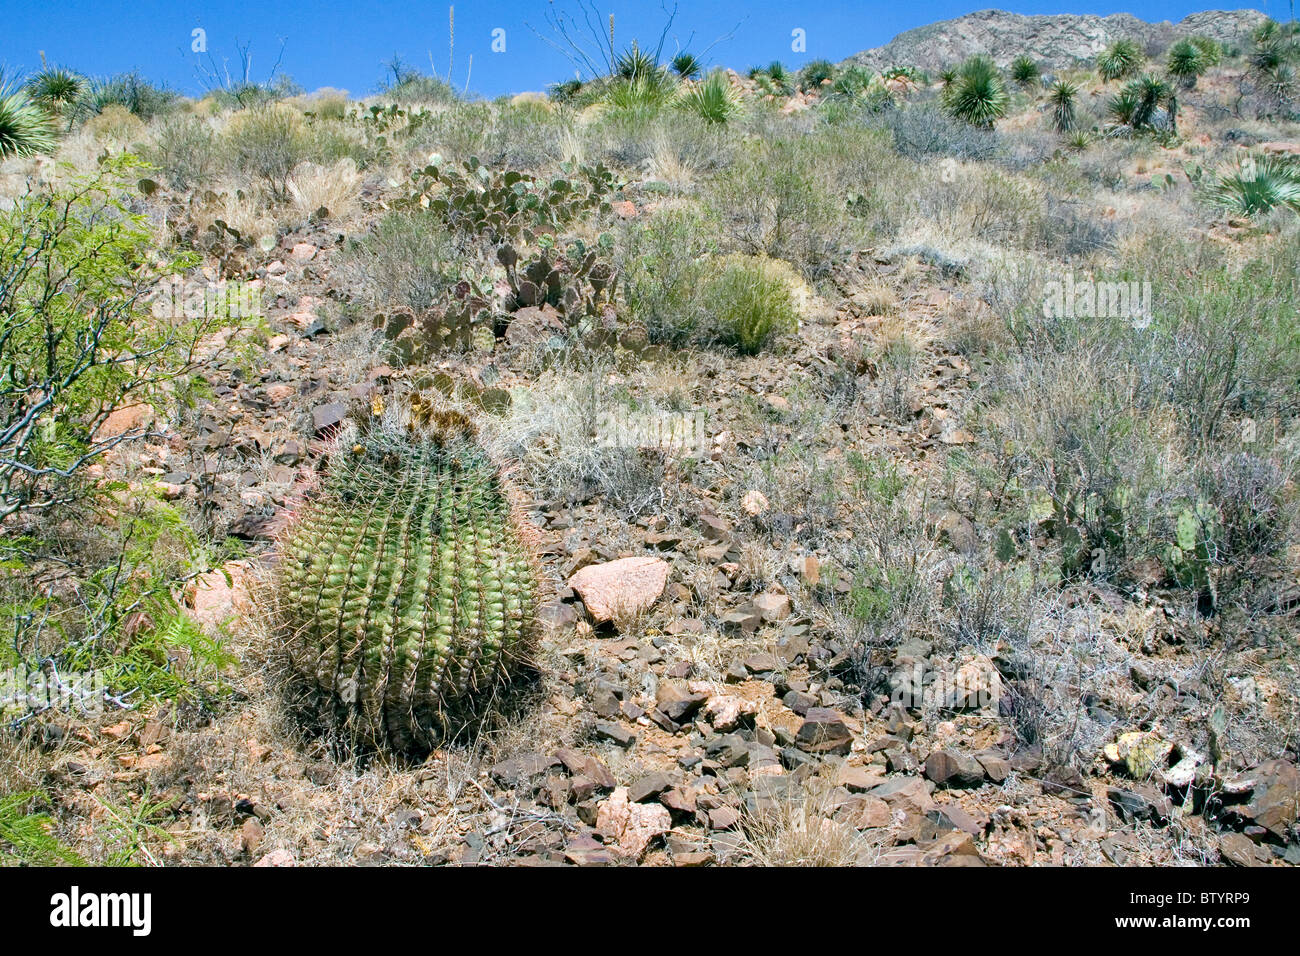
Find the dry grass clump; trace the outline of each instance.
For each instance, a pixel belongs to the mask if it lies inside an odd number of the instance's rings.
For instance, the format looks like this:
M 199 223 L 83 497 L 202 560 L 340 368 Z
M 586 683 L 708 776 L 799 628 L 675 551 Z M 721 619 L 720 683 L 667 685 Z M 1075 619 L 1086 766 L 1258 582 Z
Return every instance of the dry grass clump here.
M 297 167 L 287 181 L 289 197 L 296 212 L 304 218 L 325 209 L 330 217 L 337 220 L 346 220 L 357 210 L 360 184 L 362 178 L 353 159 L 345 157 L 328 166 L 312 163 L 303 163 Z

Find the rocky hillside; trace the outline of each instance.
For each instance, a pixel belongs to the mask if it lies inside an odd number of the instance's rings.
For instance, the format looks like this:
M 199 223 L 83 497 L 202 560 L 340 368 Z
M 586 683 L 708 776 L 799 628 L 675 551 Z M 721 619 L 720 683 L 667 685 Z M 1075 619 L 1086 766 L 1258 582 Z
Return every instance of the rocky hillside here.
M 1162 49 L 1183 35 L 1201 35 L 1234 46 L 1266 15 L 1249 9 L 1232 11 L 1208 11 L 1192 14 L 1174 25 L 1168 22 L 1148 23 L 1129 14 L 1099 15 L 1024 15 L 989 9 L 903 32 L 885 46 L 863 51 L 843 62 L 845 66 L 855 63 L 876 71 L 903 63 L 927 70 L 937 70 L 978 53 L 992 56 L 1002 66 L 1023 53 L 1051 67 L 1059 68 L 1092 58 L 1116 39 L 1131 38 L 1148 48 Z

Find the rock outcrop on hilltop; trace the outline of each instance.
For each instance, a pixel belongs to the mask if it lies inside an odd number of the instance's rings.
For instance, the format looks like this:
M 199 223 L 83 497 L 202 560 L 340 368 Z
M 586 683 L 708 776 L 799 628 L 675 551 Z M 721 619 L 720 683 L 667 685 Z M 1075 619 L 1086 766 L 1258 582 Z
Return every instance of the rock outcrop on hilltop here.
M 895 65 L 908 65 L 932 72 L 976 54 L 986 54 L 1003 66 L 1024 53 L 1050 68 L 1060 68 L 1091 59 L 1117 39 L 1131 38 L 1150 51 L 1160 51 L 1182 36 L 1202 35 L 1228 45 L 1240 45 L 1254 27 L 1267 18 L 1264 13 L 1249 9 L 1230 11 L 1208 11 L 1192 14 L 1175 24 L 1167 22 L 1148 23 L 1129 14 L 1097 15 L 1024 15 L 995 10 L 986 10 L 906 31 L 886 45 L 858 53 L 844 61 L 843 65 L 857 64 L 877 71 Z

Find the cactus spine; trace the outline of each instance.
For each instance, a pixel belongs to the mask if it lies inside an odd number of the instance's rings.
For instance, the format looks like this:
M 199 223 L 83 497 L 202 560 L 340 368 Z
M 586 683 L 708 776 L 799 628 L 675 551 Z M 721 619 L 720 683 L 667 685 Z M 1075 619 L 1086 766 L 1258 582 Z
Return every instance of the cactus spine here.
M 476 715 L 485 700 L 526 660 L 534 627 L 538 579 L 532 548 L 499 471 L 468 429 L 440 429 L 430 438 L 395 437 L 376 430 L 359 444 L 335 454 L 321 492 L 304 507 L 282 537 L 277 594 L 294 668 L 319 689 L 347 733 L 363 745 L 405 750 L 431 748 L 460 722 Z

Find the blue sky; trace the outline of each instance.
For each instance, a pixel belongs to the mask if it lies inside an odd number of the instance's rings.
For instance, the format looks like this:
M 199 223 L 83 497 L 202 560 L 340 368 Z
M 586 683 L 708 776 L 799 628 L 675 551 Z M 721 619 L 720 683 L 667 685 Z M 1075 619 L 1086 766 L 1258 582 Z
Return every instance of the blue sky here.
M 440 2 L 349 3 L 338 0 L 264 0 L 254 3 L 225 0 L 140 0 L 131 4 L 87 0 L 0 0 L 0 62 L 10 74 L 37 68 L 42 49 L 50 61 L 96 76 L 133 69 L 191 95 L 205 89 L 204 71 L 227 60 L 237 73 L 237 46 L 250 45 L 253 80 L 263 80 L 284 48 L 280 68 L 308 90 L 330 85 L 360 96 L 374 91 L 384 75 L 384 64 L 396 54 L 427 72 L 430 52 L 440 74 L 448 67 L 448 3 Z M 697 53 L 719 36 L 736 31 L 708 54 L 707 62 L 741 69 L 779 59 L 793 67 L 814 58 L 838 60 L 861 49 L 883 44 L 901 31 L 983 8 L 972 2 L 899 3 L 771 0 L 680 0 L 677 18 L 665 47 L 670 54 L 679 42 Z M 574 67 L 528 28 L 552 36 L 544 19 L 551 0 L 462 0 L 455 4 L 454 84 L 464 87 L 472 54 L 469 90 L 488 97 L 540 88 L 573 75 Z M 1167 0 L 1132 0 L 1125 4 L 1032 1 L 1000 5 L 1018 13 L 1131 13 L 1148 20 L 1177 20 L 1208 5 Z M 638 37 L 642 45 L 654 45 L 665 18 L 658 1 L 594 0 L 602 14 L 615 13 L 617 48 Z M 1287 0 L 1272 0 L 1252 5 L 1282 20 L 1288 16 Z M 207 54 L 192 53 L 192 30 L 205 30 Z M 792 52 L 792 30 L 804 30 L 806 52 Z M 504 52 L 493 52 L 493 30 L 504 30 Z M 553 0 L 557 6 L 576 12 L 578 0 Z

